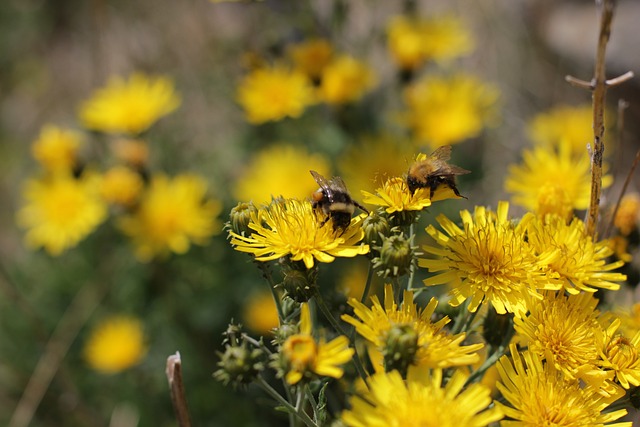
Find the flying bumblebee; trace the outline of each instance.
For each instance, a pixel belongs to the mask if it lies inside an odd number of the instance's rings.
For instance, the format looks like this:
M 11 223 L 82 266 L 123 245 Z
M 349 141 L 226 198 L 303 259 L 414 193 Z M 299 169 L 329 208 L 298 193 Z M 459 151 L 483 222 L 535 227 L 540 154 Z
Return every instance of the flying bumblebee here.
M 351 219 L 356 207 L 357 207 L 368 214 L 368 210 L 352 199 L 342 178 L 338 177 L 327 179 L 315 171 L 311 170 L 311 174 L 320 187 L 319 189 L 312 194 L 312 207 L 316 210 L 321 210 L 326 216 L 320 225 L 321 227 L 330 219 L 332 219 L 334 231 L 339 230 L 343 231 L 349 226 Z
M 440 185 L 445 184 L 449 186 L 456 196 L 463 197 L 459 192 L 456 186 L 455 179 L 456 176 L 470 173 L 470 171 L 457 166 L 448 164 L 451 154 L 451 146 L 441 146 L 425 159 L 416 161 L 409 169 L 407 176 L 407 185 L 412 195 L 419 188 L 430 188 L 430 198 L 432 198 L 436 190 Z

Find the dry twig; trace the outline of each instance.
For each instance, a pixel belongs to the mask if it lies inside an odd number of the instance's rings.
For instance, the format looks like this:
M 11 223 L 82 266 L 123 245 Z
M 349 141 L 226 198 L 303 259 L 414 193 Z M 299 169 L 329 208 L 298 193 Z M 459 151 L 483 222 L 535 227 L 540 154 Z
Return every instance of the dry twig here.
M 172 402 L 179 427 L 191 427 L 191 424 L 182 376 L 181 365 L 181 360 L 180 353 L 176 351 L 176 354 L 172 355 L 167 358 L 166 369 L 166 373 L 170 389 Z

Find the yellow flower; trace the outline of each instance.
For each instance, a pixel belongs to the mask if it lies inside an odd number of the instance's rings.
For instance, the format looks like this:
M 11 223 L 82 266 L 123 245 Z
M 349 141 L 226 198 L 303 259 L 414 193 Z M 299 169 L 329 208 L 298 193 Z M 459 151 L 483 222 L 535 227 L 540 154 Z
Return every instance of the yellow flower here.
M 585 105 L 573 106 L 563 105 L 555 107 L 543 113 L 536 115 L 530 122 L 528 126 L 527 132 L 532 141 L 537 145 L 550 149 L 557 147 L 561 143 L 565 143 L 570 147 L 570 151 L 574 154 L 586 156 L 587 152 L 586 146 L 589 142 L 593 147 L 593 112 L 591 104 L 583 104 Z M 608 123 L 604 128 L 609 128 Z
M 484 344 L 461 345 L 467 334 L 461 333 L 453 335 L 446 333 L 443 329 L 450 319 L 445 317 L 432 324 L 431 319 L 438 304 L 436 299 L 432 298 L 423 310 L 419 310 L 413 300 L 413 292 L 405 291 L 402 305 L 398 306 L 394 301 L 393 291 L 391 285 L 385 285 L 384 308 L 375 295 L 371 299 L 373 304 L 370 309 L 352 297 L 348 302 L 354 309 L 354 313 L 357 318 L 349 315 L 342 315 L 342 320 L 354 326 L 358 334 L 373 344 L 376 352 L 383 354 L 388 351 L 389 338 L 393 328 L 400 326 L 407 326 L 406 331 L 417 335 L 417 351 L 410 355 L 409 365 L 432 368 L 445 368 L 455 366 L 471 365 L 479 360 L 478 350 L 482 348 Z M 382 359 L 375 355 L 373 359 Z M 395 353 L 393 357 L 398 358 Z
M 626 276 L 611 271 L 622 266 L 625 262 L 621 261 L 606 264 L 607 258 L 614 253 L 607 241 L 594 242 L 590 235 L 586 235 L 584 222 L 575 217 L 568 225 L 564 219 L 558 216 L 548 215 L 543 219 L 529 212 L 522 219 L 521 225 L 526 229 L 529 242 L 537 254 L 555 252 L 554 256 L 548 258 L 545 262 L 549 282 L 563 286 L 566 291 L 571 294 L 576 294 L 581 291 L 594 292 L 599 288 L 611 290 L 618 290 L 621 286 L 617 283 L 626 280 Z
M 454 427 L 482 427 L 487 426 L 503 418 L 503 412 L 495 407 L 488 409 L 492 402 L 489 388 L 474 382 L 465 388 L 465 382 L 468 376 L 460 370 L 455 371 L 443 387 L 442 369 L 436 369 L 421 375 L 410 376 L 405 382 L 397 371 L 375 374 L 367 379 L 367 386 L 362 385 L 358 394 L 350 399 L 351 408 L 342 413 L 341 420 L 346 426 L 354 427 L 423 426 Z
M 51 255 L 60 255 L 63 251 L 76 245 L 99 226 L 107 218 L 107 209 L 105 204 L 99 196 L 99 177 L 93 174 L 85 173 L 81 178 L 76 179 L 66 174 L 56 175 L 41 179 L 32 179 L 27 181 L 23 194 L 26 204 L 17 212 L 17 223 L 28 230 L 25 239 L 28 246 L 36 248 L 42 247 Z
M 320 99 L 325 102 L 331 104 L 342 104 L 356 101 L 364 96 L 365 93 L 372 89 L 375 83 L 375 79 L 373 71 L 365 64 L 349 56 L 342 56 L 335 59 L 324 68 L 321 79 L 321 84 L 318 90 Z
M 636 333 L 640 332 L 640 303 L 635 302 L 629 307 L 618 307 L 613 311 L 615 316 L 621 320 L 621 329 L 624 335 L 628 337 L 633 337 Z
M 133 205 L 144 188 L 144 183 L 140 174 L 125 166 L 116 166 L 107 171 L 103 177 L 101 185 L 101 195 L 107 202 L 129 206 Z
M 140 261 L 145 262 L 158 255 L 165 256 L 171 251 L 178 254 L 187 253 L 191 243 L 205 244 L 212 235 L 218 233 L 221 228 L 216 217 L 221 212 L 221 203 L 215 200 L 205 199 L 207 184 L 202 178 L 191 175 L 180 175 L 172 179 L 159 175 L 153 178 L 148 189 L 144 192 L 137 208 L 132 214 L 121 218 L 119 225 L 123 232 L 132 238 L 136 248 L 136 255 Z
M 349 347 L 349 341 L 347 337 L 342 335 L 328 342 L 323 339 L 316 341 L 311 334 L 312 330 L 311 318 L 308 305 L 304 302 L 301 307 L 300 333 L 289 337 L 283 344 L 282 353 L 288 365 L 288 371 L 285 377 L 288 384 L 295 384 L 311 373 L 321 376 L 336 378 L 341 378 L 343 374 L 342 366 L 352 358 L 354 350 Z
M 76 131 L 65 129 L 52 125 L 44 125 L 38 138 L 34 143 L 31 148 L 32 155 L 41 165 L 45 170 L 53 172 L 70 172 L 76 164 L 76 160 L 79 148 L 82 142 L 82 135 Z
M 105 320 L 94 329 L 84 347 L 84 354 L 86 361 L 91 368 L 105 374 L 114 374 L 127 369 L 137 364 L 145 357 L 147 350 L 144 340 L 143 328 L 141 322 L 136 318 L 124 316 L 115 316 Z
M 565 296 L 564 292 L 547 292 L 541 300 L 532 300 L 528 301 L 529 312 L 526 316 L 514 318 L 514 326 L 521 339 L 528 345 L 528 349 L 563 373 L 569 379 L 575 379 L 579 378 L 597 386 L 612 376 L 599 369 L 597 365 L 599 358 L 598 349 L 604 345 L 604 331 L 598 320 L 599 313 L 596 308 L 598 300 L 589 293 Z
M 111 145 L 115 157 L 121 161 L 132 166 L 139 167 L 144 167 L 148 161 L 149 155 L 149 149 L 147 144 L 144 140 L 130 139 L 119 139 Z
M 517 427 L 542 426 L 602 426 L 631 427 L 632 422 L 610 423 L 622 417 L 628 412 L 624 409 L 608 412 L 604 411 L 619 395 L 606 397 L 599 393 L 592 387 L 581 387 L 579 381 L 566 378 L 549 363 L 543 364 L 539 355 L 529 351 L 518 353 L 516 346 L 511 346 L 512 362 L 507 355 L 502 357 L 497 365 L 501 380 L 497 385 L 508 405 L 496 401 L 497 405 L 511 421 L 504 420 L 502 425 Z
M 409 110 L 404 113 L 404 122 L 411 128 L 418 139 L 429 144 L 432 149 L 445 145 L 453 144 L 479 135 L 483 128 L 494 123 L 496 119 L 496 105 L 499 95 L 498 89 L 492 85 L 483 82 L 471 75 L 458 74 L 450 77 L 441 77 L 428 75 L 406 88 L 404 94 L 404 98 Z
M 628 236 L 632 231 L 636 229 L 640 213 L 640 196 L 636 193 L 631 193 L 625 195 L 622 199 L 614 219 L 614 224 L 623 236 Z
M 408 70 L 415 70 L 427 61 L 446 62 L 472 51 L 473 46 L 473 39 L 463 24 L 458 18 L 451 16 L 444 16 L 427 19 L 414 19 L 404 16 L 399 16 L 392 19 L 387 29 L 388 39 L 388 48 L 394 60 L 400 68 Z
M 369 253 L 369 246 L 364 244 L 356 245 L 365 236 L 361 228 L 362 216 L 352 218 L 350 225 L 343 231 L 336 231 L 327 223 L 321 226 L 321 222 L 314 211 L 310 201 L 293 199 L 276 199 L 271 204 L 251 213 L 251 221 L 248 227 L 255 232 L 247 237 L 230 232 L 231 243 L 237 251 L 254 254 L 258 261 L 270 261 L 286 256 L 290 256 L 292 261 L 303 261 L 308 269 L 313 268 L 314 260 L 327 263 L 331 262 L 337 257 L 352 257 Z
M 401 177 L 393 177 L 386 180 L 382 187 L 378 188 L 374 194 L 366 191 L 362 191 L 364 203 L 380 206 L 384 207 L 387 213 L 391 214 L 395 212 L 410 211 L 410 210 L 417 211 L 423 210 L 431 205 L 430 192 L 429 188 L 418 189 L 415 193 L 411 194 L 406 183 L 406 180 Z
M 315 170 L 324 176 L 329 175 L 330 167 L 328 160 L 320 154 L 310 154 L 304 148 L 282 144 L 265 149 L 256 154 L 246 167 L 239 180 L 235 183 L 232 193 L 236 200 L 251 201 L 256 205 L 269 203 L 272 197 L 282 196 L 289 198 L 303 198 L 308 197 L 319 187 L 310 174 L 308 170 Z
M 618 321 L 610 327 L 607 332 L 607 336 L 611 337 L 604 348 L 603 355 L 602 368 L 606 370 L 610 370 L 614 372 L 616 381 L 625 389 L 629 390 L 632 386 L 636 387 L 640 385 L 640 331 L 630 338 L 618 334 L 614 334 L 620 322 Z
M 327 40 L 323 39 L 310 39 L 301 43 L 291 46 L 288 52 L 297 69 L 307 74 L 310 78 L 315 80 L 319 79 L 325 67 L 331 60 L 333 56 L 333 48 Z
M 524 207 L 541 215 L 553 213 L 568 219 L 574 209 L 582 210 L 588 208 L 590 201 L 591 182 L 590 161 L 586 154 L 574 155 L 567 143 L 561 143 L 557 150 L 553 148 L 540 146 L 523 152 L 523 163 L 518 165 L 511 165 L 505 183 L 505 189 L 513 194 L 512 199 L 514 203 Z M 612 183 L 611 175 L 604 175 L 602 184 L 605 188 Z
M 261 334 L 272 334 L 274 329 L 279 325 L 279 321 L 278 312 L 271 292 L 261 292 L 250 297 L 243 311 L 243 316 L 244 322 L 249 329 Z
M 340 292 L 349 298 L 360 299 L 363 295 L 367 279 L 367 269 L 366 265 L 356 264 L 351 264 L 340 277 L 337 287 Z M 372 276 L 372 281 L 371 286 L 375 286 L 375 280 Z
M 254 124 L 259 124 L 271 121 L 278 121 L 286 117 L 296 118 L 302 115 L 305 109 L 315 102 L 314 89 L 309 79 L 303 72 L 296 70 L 291 70 L 282 66 L 276 66 L 271 68 L 263 68 L 255 70 L 244 78 L 237 89 L 237 100 L 243 108 L 248 122 Z
M 80 110 L 80 119 L 87 128 L 108 133 L 136 135 L 142 133 L 162 117 L 176 110 L 181 102 L 179 96 L 175 93 L 172 81 L 166 77 L 153 77 L 138 73 L 133 73 L 128 80 L 115 76 L 111 78 L 106 86 L 96 91 L 91 99 L 85 101 Z
M 488 211 L 483 207 L 476 207 L 473 217 L 467 210 L 460 212 L 463 227 L 461 228 L 443 215 L 437 216 L 437 221 L 446 233 L 438 231 L 433 225 L 429 225 L 425 231 L 435 239 L 438 246 L 423 246 L 426 252 L 439 257 L 435 259 L 420 259 L 418 265 L 438 274 L 423 281 L 428 286 L 448 283 L 452 285 L 450 304 L 456 306 L 471 298 L 468 309 L 474 313 L 481 303 L 491 303 L 499 314 L 510 313 L 523 314 L 526 310 L 525 295 L 530 294 L 536 297 L 538 289 L 558 288 L 560 285 L 550 286 L 542 271 L 549 254 L 541 253 L 537 256 L 525 240 L 523 228 L 513 225 L 508 216 L 508 202 L 499 202 L 497 212 Z
M 344 181 L 349 183 L 349 187 L 354 194 L 360 190 L 374 192 L 379 183 L 391 176 L 399 176 L 408 169 L 407 159 L 413 158 L 413 149 L 408 139 L 402 139 L 390 134 L 362 137 L 356 144 L 349 144 L 344 153 L 338 158 L 338 167 L 340 174 Z M 363 153 L 366 153 L 366 161 L 363 161 Z

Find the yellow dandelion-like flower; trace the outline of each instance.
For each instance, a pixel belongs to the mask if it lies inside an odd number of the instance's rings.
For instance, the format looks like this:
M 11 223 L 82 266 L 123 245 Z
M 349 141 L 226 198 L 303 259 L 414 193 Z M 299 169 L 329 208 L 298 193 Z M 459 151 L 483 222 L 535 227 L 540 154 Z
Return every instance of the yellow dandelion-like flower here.
M 418 189 L 415 193 L 411 194 L 406 183 L 406 180 L 401 177 L 393 177 L 386 180 L 382 187 L 378 188 L 374 194 L 366 191 L 362 191 L 364 204 L 365 203 L 384 207 L 387 213 L 399 212 L 412 210 L 417 211 L 423 210 L 431 205 L 430 192 L 429 188 Z
M 90 99 L 84 102 L 80 110 L 80 119 L 87 128 L 108 133 L 136 135 L 146 130 L 162 117 L 172 112 L 179 107 L 181 101 L 179 96 L 174 90 L 173 82 L 168 77 L 153 77 L 138 73 L 133 73 L 127 81 L 120 77 L 112 77 L 104 88 L 98 89 Z
M 585 209 L 589 206 L 591 182 L 590 161 L 586 154 L 575 156 L 567 143 L 561 143 L 557 149 L 541 146 L 523 152 L 523 163 L 510 166 L 508 176 L 505 181 L 505 187 L 506 191 L 513 194 L 512 199 L 514 203 L 542 215 L 549 213 L 554 213 L 567 218 L 573 209 Z M 604 175 L 602 183 L 603 187 L 608 187 L 612 182 L 611 175 Z
M 447 316 L 432 324 L 431 318 L 438 304 L 436 299 L 432 298 L 423 310 L 418 310 L 413 298 L 413 292 L 405 291 L 402 306 L 398 306 L 395 302 L 391 285 L 385 285 L 384 308 L 375 295 L 371 299 L 373 303 L 371 309 L 353 298 L 349 300 L 349 304 L 354 308 L 354 313 L 357 318 L 346 314 L 341 316 L 342 320 L 354 326 L 358 334 L 373 344 L 379 353 L 384 353 L 392 328 L 402 324 L 408 326 L 413 333 L 417 334 L 417 350 L 414 355 L 412 365 L 431 368 L 445 368 L 455 366 L 471 365 L 479 360 L 478 350 L 482 348 L 484 344 L 461 345 L 467 335 L 463 333 L 452 335 L 441 330 L 450 320 Z
M 586 148 L 588 143 L 593 144 L 593 112 L 591 104 L 583 104 L 585 105 L 573 106 L 563 105 L 555 107 L 543 113 L 538 114 L 529 122 L 527 131 L 528 135 L 536 145 L 545 147 L 549 149 L 556 147 L 561 143 L 567 143 L 572 153 L 585 156 L 588 153 Z M 608 123 L 604 128 L 609 128 Z
M 319 186 L 310 175 L 308 170 L 314 170 L 324 176 L 329 175 L 330 171 L 330 166 L 328 161 L 322 154 L 310 153 L 303 148 L 292 145 L 283 144 L 270 147 L 257 153 L 247 166 L 240 179 L 235 183 L 232 192 L 236 200 L 242 200 L 251 201 L 257 205 L 269 203 L 272 197 L 282 196 L 289 198 L 301 198 L 309 197 Z
M 461 228 L 442 214 L 436 218 L 445 233 L 430 225 L 425 231 L 435 239 L 438 246 L 423 246 L 426 252 L 439 257 L 435 259 L 419 259 L 418 265 L 438 274 L 423 281 L 428 286 L 450 283 L 452 287 L 450 304 L 456 306 L 471 298 L 468 307 L 469 311 L 475 312 L 481 303 L 491 303 L 499 314 L 510 313 L 520 314 L 526 312 L 525 294 L 538 295 L 536 289 L 546 289 L 550 287 L 541 269 L 550 254 L 542 253 L 537 257 L 532 248 L 525 242 L 523 229 L 513 224 L 508 217 L 508 202 L 500 202 L 495 213 L 482 207 L 476 207 L 473 216 L 466 210 L 460 212 L 463 227 Z
M 271 292 L 261 292 L 250 297 L 243 311 L 244 324 L 251 330 L 261 334 L 272 334 L 274 328 L 279 327 L 279 319 L 275 301 Z
M 53 172 L 68 172 L 72 170 L 76 163 L 78 151 L 83 139 L 80 133 L 72 130 L 60 128 L 53 125 L 44 125 L 38 138 L 33 144 L 31 148 L 32 155 L 40 164 L 45 170 Z
M 613 290 L 619 290 L 621 282 L 626 280 L 626 275 L 611 271 L 620 267 L 625 263 L 621 260 L 607 264 L 607 258 L 614 253 L 607 241 L 594 242 L 591 236 L 586 234 L 584 223 L 576 217 L 569 223 L 559 216 L 548 215 L 544 218 L 528 212 L 522 219 L 521 225 L 526 229 L 529 243 L 538 254 L 555 252 L 555 256 L 549 257 L 545 262 L 548 281 L 561 285 L 569 294 L 576 294 L 581 291 L 594 292 L 599 288 Z
M 247 121 L 253 124 L 259 124 L 271 121 L 278 121 L 287 117 L 297 118 L 302 115 L 305 109 L 315 102 L 314 89 L 309 78 L 300 70 L 291 70 L 283 66 L 275 66 L 270 68 L 261 68 L 253 71 L 242 80 L 237 90 L 237 100 L 244 110 Z
M 640 385 L 640 332 L 638 332 L 630 338 L 614 333 L 620 324 L 619 320 L 611 324 L 607 331 L 607 336 L 611 337 L 603 350 L 601 366 L 603 369 L 614 372 L 616 381 L 625 389 L 629 389 L 633 386 L 636 387 Z
M 421 141 L 429 144 L 432 149 L 445 145 L 454 144 L 479 135 L 484 128 L 493 124 L 497 118 L 496 106 L 500 91 L 492 85 L 486 83 L 471 75 L 458 74 L 450 77 L 443 77 L 428 75 L 414 83 L 405 89 L 404 98 L 409 110 L 404 113 L 402 117 L 407 126 L 413 130 L 415 137 Z
M 205 199 L 207 185 L 203 178 L 191 175 L 180 175 L 172 179 L 161 174 L 153 178 L 147 190 L 142 194 L 137 209 L 131 214 L 120 219 L 119 224 L 124 233 L 131 237 L 136 248 L 136 255 L 140 261 L 146 262 L 154 257 L 167 255 L 170 251 L 179 254 L 187 253 L 191 243 L 204 245 L 212 235 L 217 233 L 222 229 L 216 216 L 220 213 L 222 206 L 217 200 Z
M 334 53 L 332 45 L 326 39 L 310 39 L 294 45 L 289 48 L 288 52 L 296 68 L 308 75 L 311 79 L 318 80 L 324 69 L 331 61 Z
M 631 232 L 637 228 L 638 221 L 640 214 L 640 195 L 636 193 L 631 193 L 625 195 L 622 199 L 618 209 L 614 218 L 614 224 L 623 236 L 628 236 Z
M 636 333 L 640 332 L 640 303 L 635 303 L 628 307 L 617 307 L 612 311 L 616 317 L 620 319 L 621 323 L 620 328 L 623 334 L 628 337 L 633 337 Z
M 118 204 L 128 206 L 133 205 L 142 191 L 144 186 L 144 182 L 140 174 L 125 166 L 116 166 L 104 173 L 101 185 L 101 195 L 108 203 Z
M 468 375 L 460 370 L 455 371 L 444 387 L 442 370 L 436 369 L 421 375 L 410 376 L 405 382 L 398 371 L 375 374 L 367 379 L 367 386 L 361 386 L 358 394 L 350 399 L 351 409 L 344 411 L 341 416 L 341 421 L 349 427 L 427 426 L 452 427 L 485 427 L 503 418 L 503 413 L 498 407 L 488 408 L 492 402 L 489 388 L 477 383 L 464 387 Z
M 401 175 L 407 168 L 407 159 L 413 158 L 413 147 L 408 139 L 400 138 L 390 134 L 382 134 L 364 137 L 355 144 L 350 144 L 338 159 L 338 169 L 343 180 L 349 183 L 349 187 L 354 193 L 362 190 L 374 192 L 381 182 L 389 177 Z M 362 161 L 365 151 L 367 155 L 367 162 Z
M 36 248 L 42 247 L 51 255 L 59 255 L 65 250 L 75 246 L 98 227 L 107 218 L 107 208 L 99 193 L 100 179 L 97 175 L 85 172 L 82 177 L 76 179 L 67 174 L 54 176 L 41 179 L 32 179 L 27 181 L 23 194 L 26 204 L 17 212 L 17 221 L 20 226 L 28 230 L 25 239 L 28 246 Z
M 115 316 L 105 320 L 94 329 L 84 347 L 84 354 L 87 364 L 93 369 L 106 374 L 114 374 L 127 369 L 139 363 L 146 356 L 147 348 L 144 342 L 144 336 L 142 324 L 138 319 L 126 316 Z
M 342 366 L 352 358 L 354 350 L 349 347 L 348 337 L 341 335 L 327 343 L 321 338 L 318 342 L 313 338 L 311 318 L 308 305 L 304 302 L 301 306 L 301 314 L 300 333 L 289 337 L 283 344 L 282 353 L 289 367 L 285 378 L 288 384 L 296 384 L 307 375 L 311 373 L 321 376 L 336 378 L 341 378 L 343 374 Z
M 599 385 L 611 376 L 598 368 L 597 363 L 599 359 L 598 349 L 602 347 L 604 338 L 604 332 L 598 320 L 599 313 L 596 308 L 598 301 L 592 294 L 588 293 L 567 296 L 562 292 L 546 292 L 542 300 L 532 299 L 528 301 L 529 312 L 526 316 L 514 318 L 514 327 L 520 338 L 526 342 L 530 351 L 538 355 L 570 379 L 580 378 L 594 385 Z
M 537 353 L 529 351 L 519 353 L 513 344 L 511 350 L 512 361 L 505 355 L 498 361 L 497 366 L 501 381 L 496 385 L 509 405 L 497 401 L 496 405 L 503 411 L 508 420 L 504 420 L 500 425 L 516 427 L 543 426 L 602 426 L 631 427 L 632 422 L 610 423 L 622 417 L 628 412 L 624 409 L 608 412 L 604 411 L 619 395 L 607 397 L 599 393 L 592 387 L 582 387 L 579 381 L 569 379 L 556 369 L 553 364 L 543 363 L 541 358 Z
M 414 19 L 404 16 L 399 16 L 392 19 L 387 29 L 388 39 L 388 48 L 394 60 L 399 67 L 406 70 L 415 70 L 426 62 L 431 60 L 442 63 L 446 62 L 468 53 L 473 49 L 473 38 L 461 21 L 457 18 L 452 16 L 444 16 L 427 19 Z
M 369 253 L 369 245 L 358 244 L 365 235 L 360 226 L 364 216 L 353 217 L 347 229 L 337 231 L 328 223 L 323 224 L 314 211 L 310 201 L 294 199 L 276 199 L 269 206 L 263 207 L 251 213 L 251 220 L 248 227 L 255 232 L 246 237 L 230 232 L 232 244 L 236 250 L 253 254 L 260 261 L 269 261 L 290 255 L 292 261 L 303 261 L 308 269 L 313 268 L 314 260 L 327 263 L 331 262 L 337 257 L 352 257 Z
M 318 90 L 319 96 L 322 101 L 331 104 L 342 104 L 356 101 L 363 97 L 365 93 L 372 89 L 376 82 L 373 70 L 364 63 L 354 58 L 344 55 L 335 59 L 324 68 L 321 79 L 321 84 Z

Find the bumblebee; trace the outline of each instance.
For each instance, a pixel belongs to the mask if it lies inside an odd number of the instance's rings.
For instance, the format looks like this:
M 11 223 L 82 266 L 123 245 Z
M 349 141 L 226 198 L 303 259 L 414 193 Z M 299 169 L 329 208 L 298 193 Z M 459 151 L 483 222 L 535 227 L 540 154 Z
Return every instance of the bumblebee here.
M 318 184 L 320 188 L 312 194 L 312 207 L 317 211 L 321 211 L 326 216 L 320 225 L 322 226 L 331 219 L 333 223 L 333 227 L 334 231 L 340 230 L 344 231 L 349 226 L 351 219 L 356 207 L 357 207 L 368 214 L 368 210 L 352 199 L 342 178 L 338 177 L 327 179 L 315 171 L 311 170 L 310 173 Z
M 448 164 L 451 154 L 451 146 L 441 146 L 425 159 L 416 161 L 408 170 L 406 183 L 412 195 L 419 188 L 430 188 L 430 198 L 432 198 L 437 188 L 441 185 L 445 184 L 449 186 L 456 196 L 463 197 L 459 192 L 456 186 L 455 178 L 456 176 L 470 173 L 470 171 L 457 166 Z

